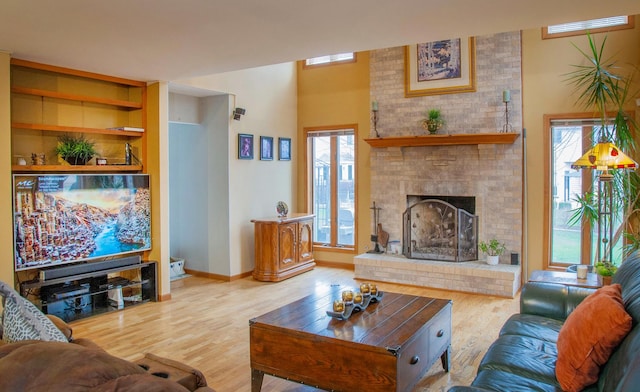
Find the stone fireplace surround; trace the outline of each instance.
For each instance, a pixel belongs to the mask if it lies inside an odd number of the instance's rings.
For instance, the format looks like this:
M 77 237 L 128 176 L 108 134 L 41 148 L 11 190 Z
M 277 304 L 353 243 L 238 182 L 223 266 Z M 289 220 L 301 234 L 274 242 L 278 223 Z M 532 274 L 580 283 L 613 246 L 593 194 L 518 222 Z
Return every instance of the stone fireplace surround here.
M 520 286 L 520 266 L 510 266 L 510 253 L 522 254 L 523 200 L 523 137 L 518 137 L 513 144 L 485 144 L 370 148 L 371 199 L 379 208 L 379 221 L 392 240 L 400 241 L 402 237 L 402 214 L 406 207 L 406 195 L 475 196 L 479 240 L 497 239 L 507 245 L 507 252 L 501 257 L 499 266 L 488 266 L 483 261 L 455 263 L 407 260 L 397 255 L 360 255 L 355 258 L 356 277 L 465 291 L 511 296 L 515 289 Z M 399 47 L 373 51 L 370 56 L 371 98 L 379 103 L 379 115 L 378 130 L 382 137 L 425 135 L 418 122 L 429 108 L 440 108 L 448 123 L 442 133 L 457 134 L 490 133 L 499 132 L 504 112 L 501 96 L 502 89 L 511 90 L 510 120 L 515 132 L 522 133 L 521 95 L 520 36 L 515 32 L 476 37 L 476 92 L 408 98 L 404 97 L 404 47 Z M 387 274 L 395 269 L 404 277 L 393 277 Z M 427 271 L 422 278 L 417 276 L 419 270 Z M 503 288 L 498 290 L 481 288 L 494 286 Z M 504 270 L 507 282 L 500 282 Z M 493 282 L 489 281 L 492 275 L 496 277 Z M 446 283 L 436 283 L 439 278 Z

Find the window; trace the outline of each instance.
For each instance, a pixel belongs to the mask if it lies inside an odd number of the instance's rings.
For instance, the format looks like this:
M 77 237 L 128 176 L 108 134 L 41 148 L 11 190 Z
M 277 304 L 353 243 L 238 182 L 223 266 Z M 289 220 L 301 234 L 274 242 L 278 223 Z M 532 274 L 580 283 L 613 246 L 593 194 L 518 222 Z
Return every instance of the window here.
M 605 32 L 626 29 L 630 29 L 634 27 L 634 20 L 633 16 L 616 16 L 606 18 L 596 19 L 548 26 L 542 29 L 542 38 L 544 39 L 564 37 L 570 36 L 583 35 L 588 32 L 593 33 Z
M 338 248 L 355 248 L 355 223 L 356 219 L 355 196 L 356 173 L 355 168 L 355 127 L 344 129 L 307 129 L 308 157 L 307 161 L 311 210 L 315 215 L 314 234 L 314 244 Z
M 545 254 L 549 255 L 549 267 L 564 268 L 571 264 L 592 264 L 597 254 L 597 227 L 591 227 L 586 221 L 571 225 L 571 219 L 580 204 L 579 200 L 587 192 L 598 193 L 598 177 L 594 170 L 579 170 L 571 169 L 571 165 L 582 156 L 584 152 L 592 146 L 593 141 L 599 139 L 602 127 L 598 124 L 600 120 L 560 118 L 556 119 L 546 119 L 546 129 L 550 129 L 545 136 L 546 151 L 549 157 L 546 173 L 545 202 L 545 230 L 549 231 L 545 238 Z M 614 244 L 613 261 L 621 257 L 620 244 Z M 621 220 L 614 217 L 614 231 Z
M 311 58 L 305 61 L 305 66 L 311 66 L 324 65 L 328 64 L 337 63 L 354 62 L 356 58 L 355 53 L 351 52 L 347 53 L 342 53 L 340 54 L 323 56 Z

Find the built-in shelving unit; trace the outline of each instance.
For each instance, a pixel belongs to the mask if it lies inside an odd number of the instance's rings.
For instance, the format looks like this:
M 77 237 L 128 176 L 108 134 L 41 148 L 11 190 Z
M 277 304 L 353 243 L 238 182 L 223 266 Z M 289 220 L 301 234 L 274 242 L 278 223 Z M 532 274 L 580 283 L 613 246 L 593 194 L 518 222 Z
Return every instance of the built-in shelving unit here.
M 145 132 L 112 129 L 118 127 L 132 127 L 146 130 L 146 83 L 139 81 L 88 72 L 12 58 L 11 62 L 12 132 L 12 155 L 16 161 L 18 156 L 28 161 L 32 153 L 45 154 L 46 160 L 45 165 L 12 165 L 12 171 L 17 172 L 135 172 L 143 170 L 144 162 L 134 165 L 124 165 L 124 145 L 128 143 L 133 146 L 135 156 L 144 158 Z M 60 163 L 54 153 L 58 137 L 65 133 L 82 134 L 94 141 L 101 158 L 108 158 L 108 165 L 68 165 Z
M 378 148 L 391 147 L 409 147 L 432 146 L 467 145 L 492 144 L 513 144 L 520 135 L 517 133 L 478 133 L 474 134 L 458 134 L 436 135 L 405 136 L 387 137 L 364 139 L 372 147 Z

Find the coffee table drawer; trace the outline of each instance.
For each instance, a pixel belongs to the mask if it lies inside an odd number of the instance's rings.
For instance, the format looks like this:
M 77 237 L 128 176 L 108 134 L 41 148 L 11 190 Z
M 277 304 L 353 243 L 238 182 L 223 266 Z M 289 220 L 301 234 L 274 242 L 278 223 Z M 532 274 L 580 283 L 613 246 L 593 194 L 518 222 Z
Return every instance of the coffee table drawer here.
M 399 351 L 397 364 L 398 384 L 397 391 L 407 391 L 414 386 L 442 355 L 447 349 L 450 344 L 451 338 L 451 305 L 449 304 L 444 308 L 430 320 L 425 325 L 414 337 L 412 341 Z
M 443 354 L 443 353 L 451 343 L 451 338 L 452 334 L 451 327 L 451 304 L 444 308 L 433 318 L 429 324 L 429 340 L 428 345 L 429 349 L 429 353 L 428 357 L 430 362 L 434 361 Z

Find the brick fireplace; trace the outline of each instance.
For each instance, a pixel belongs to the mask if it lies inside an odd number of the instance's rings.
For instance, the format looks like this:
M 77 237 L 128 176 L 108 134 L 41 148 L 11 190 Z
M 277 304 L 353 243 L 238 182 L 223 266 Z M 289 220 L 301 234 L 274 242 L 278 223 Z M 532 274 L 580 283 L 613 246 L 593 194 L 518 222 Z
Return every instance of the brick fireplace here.
M 511 144 L 480 144 L 385 147 L 371 148 L 370 156 L 371 176 L 371 201 L 380 207 L 379 222 L 390 235 L 390 239 L 402 242 L 403 230 L 402 214 L 407 207 L 407 195 L 441 195 L 447 197 L 475 197 L 475 213 L 478 217 L 477 238 L 484 241 L 495 238 L 507 245 L 507 251 L 500 260 L 502 268 L 517 267 L 517 277 L 510 273 L 512 279 L 520 279 L 519 266 L 510 266 L 510 253 L 522 254 L 523 202 L 523 138 L 519 137 Z M 515 32 L 476 37 L 476 92 L 406 98 L 404 94 L 404 48 L 400 47 L 374 51 L 370 54 L 371 90 L 372 100 L 378 101 L 379 107 L 377 128 L 383 138 L 425 134 L 419 123 L 429 108 L 440 108 L 447 124 L 441 133 L 456 134 L 494 133 L 500 131 L 504 114 L 502 90 L 511 90 L 510 122 L 518 134 L 522 131 L 521 95 L 520 34 Z M 478 262 L 477 262 L 453 263 L 458 268 L 464 268 L 465 264 L 478 264 Z M 451 274 L 462 274 L 451 269 Z M 359 268 L 356 259 L 356 277 Z M 513 281 L 506 286 L 513 287 Z

